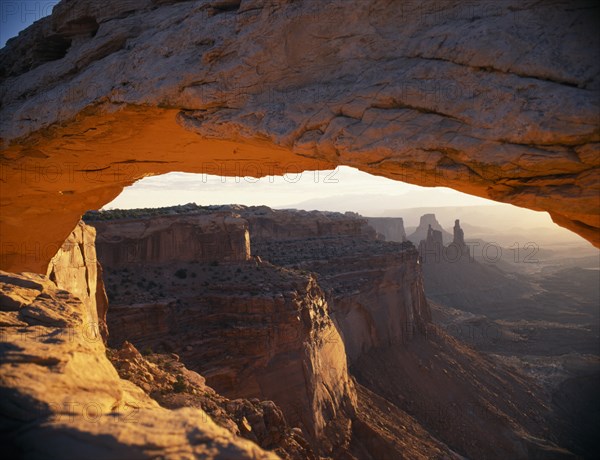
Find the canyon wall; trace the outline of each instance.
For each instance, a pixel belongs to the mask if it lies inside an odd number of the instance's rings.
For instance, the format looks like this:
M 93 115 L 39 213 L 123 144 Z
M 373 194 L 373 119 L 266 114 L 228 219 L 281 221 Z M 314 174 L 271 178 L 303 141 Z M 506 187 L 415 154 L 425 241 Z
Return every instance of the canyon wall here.
M 425 334 L 431 317 L 424 289 L 421 270 L 418 264 L 418 254 L 413 250 L 406 250 L 401 253 L 393 254 L 373 254 L 369 256 L 359 255 L 342 258 L 338 261 L 339 265 L 333 270 L 318 261 L 305 265 L 321 274 L 323 286 L 332 290 L 331 311 L 342 332 L 349 360 L 353 362 L 366 352 L 375 348 L 403 344 L 412 340 L 415 335 Z
M 242 261 L 250 259 L 250 247 L 249 236 L 246 222 L 228 213 L 214 213 L 209 215 L 163 216 L 149 219 L 119 220 L 113 222 L 93 221 L 94 226 L 99 230 L 96 245 L 100 259 L 108 266 L 112 268 L 129 266 L 133 264 L 167 264 L 171 262 L 202 261 L 207 262 L 230 261 Z
M 142 350 L 161 350 L 177 353 L 187 367 L 202 374 L 209 385 L 225 396 L 232 398 L 256 398 L 273 400 L 283 411 L 288 421 L 295 426 L 299 426 L 320 452 L 330 452 L 333 447 L 347 444 L 350 436 L 348 421 L 355 403 L 354 389 L 347 372 L 344 344 L 328 314 L 328 307 L 320 288 L 311 277 L 278 268 L 266 263 L 250 262 L 213 265 L 199 263 L 170 265 L 159 269 L 140 268 L 123 273 L 107 267 L 107 285 L 122 284 L 127 291 L 113 295 L 108 320 L 111 346 L 119 347 L 124 340 L 130 341 Z M 148 285 L 158 285 L 155 300 L 148 297 Z M 187 269 L 186 279 L 178 278 L 172 274 Z
M 406 342 L 416 333 L 424 330 L 430 319 L 430 312 L 425 298 L 417 250 L 410 244 L 380 241 L 366 219 L 356 214 L 312 211 L 274 210 L 267 207 L 218 206 L 206 208 L 195 207 L 194 213 L 233 213 L 248 228 L 253 253 L 265 260 L 290 270 L 302 270 L 317 273 L 319 286 L 325 291 L 330 312 L 343 337 L 348 358 L 352 361 L 362 353 L 374 347 Z M 159 269 L 143 270 L 139 267 L 145 256 L 141 254 L 139 259 L 130 256 L 129 265 L 138 281 L 141 275 L 154 284 L 150 289 L 145 285 L 141 293 L 137 282 L 129 281 L 131 275 L 115 274 L 108 284 L 118 304 L 135 303 L 144 304 L 147 312 L 157 307 L 155 314 L 146 313 L 152 321 L 127 321 L 135 332 L 140 328 L 150 329 L 150 334 L 165 337 L 169 333 L 161 329 L 168 321 L 169 313 L 163 308 L 166 292 L 158 294 L 156 284 L 161 282 L 155 272 Z M 112 254 L 125 252 L 123 236 L 129 227 L 144 226 L 162 228 L 150 223 L 153 219 L 125 220 L 91 221 L 98 228 L 99 254 L 103 263 L 114 272 L 123 266 L 116 263 Z M 242 295 L 239 287 L 229 282 L 235 279 L 251 293 L 253 289 L 235 273 L 218 282 L 226 284 L 225 297 Z M 206 296 L 207 287 L 198 286 L 200 278 L 194 278 L 195 296 Z M 219 390 L 226 392 L 230 387 L 221 386 L 212 381 L 208 368 L 202 370 Z M 166 231 L 169 238 L 179 238 L 174 224 Z M 135 289 L 136 296 L 128 296 L 122 287 L 124 279 L 127 283 L 127 289 Z M 198 262 L 188 252 L 181 262 Z M 238 269 L 245 274 L 248 266 L 241 265 Z M 172 276 L 177 270 L 174 266 L 166 276 Z M 139 340 L 145 335 L 141 329 L 136 336 Z M 183 222 L 194 216 L 179 216 Z M 221 267 L 212 271 L 226 271 L 227 267 Z M 118 338 L 126 338 L 125 334 L 117 334 Z M 161 239 L 160 230 L 154 238 Z M 177 279 L 174 283 L 189 283 Z M 121 328 L 116 319 L 114 327 Z M 171 217 L 173 224 L 178 217 Z M 174 257 L 164 261 L 172 262 Z M 129 329 L 123 326 L 123 333 Z M 208 214 L 203 219 L 211 219 Z M 201 362 L 197 356 L 194 361 Z
M 353 237 L 364 236 L 375 239 L 375 230 L 369 225 L 365 219 L 359 218 L 358 214 L 350 212 L 343 214 L 335 212 L 294 210 L 275 210 L 265 206 L 258 206 L 248 207 L 240 205 L 219 207 L 223 209 L 230 209 L 246 219 L 251 225 L 251 238 L 253 243 L 260 243 L 264 241 L 285 240 L 301 240 L 332 237 Z
M 2 198 L 0 202 L 1 268 L 44 273 L 53 252 L 31 255 L 36 247 L 60 246 L 85 210 L 97 209 L 117 196 L 124 187 L 143 177 L 173 171 L 256 177 L 349 165 L 371 173 L 419 185 L 451 187 L 467 193 L 550 213 L 554 221 L 600 244 L 598 93 L 600 89 L 599 39 L 596 30 L 599 8 L 593 0 L 444 2 L 430 0 L 393 5 L 385 0 L 323 2 L 319 0 L 259 2 L 255 0 L 174 2 L 108 0 L 101 9 L 91 0 L 62 0 L 49 16 L 32 25 L 0 51 L 0 101 L 2 165 Z
M 499 458 L 520 458 L 549 452 L 556 458 L 571 458 L 570 454 L 553 444 L 545 404 L 531 395 L 531 383 L 451 340 L 429 323 L 429 309 L 422 295 L 416 252 L 411 243 L 380 242 L 372 232 L 293 238 L 304 231 L 292 211 L 271 211 L 269 220 L 294 223 L 285 237 L 256 243 L 263 255 L 242 261 L 191 261 L 156 264 L 133 263 L 128 267 L 105 267 L 104 280 L 112 302 L 108 315 L 110 344 L 121 349 L 106 349 L 99 335 L 88 333 L 89 306 L 44 275 L 0 273 L 0 394 L 0 436 L 7 453 L 16 458 L 64 458 L 83 449 L 90 458 L 154 458 L 165 455 L 211 458 L 279 458 L 248 440 L 287 458 L 314 458 L 325 455 L 335 458 L 462 458 L 452 450 L 473 458 L 487 458 L 492 444 Z M 94 234 L 81 223 L 56 257 L 51 276 L 66 281 L 85 298 L 90 274 L 82 268 L 91 252 L 80 246 Z M 352 220 L 341 228 L 364 229 L 360 216 L 313 212 L 302 214 L 308 228 L 319 228 L 315 221 Z M 254 208 L 237 207 L 237 214 L 250 230 Z M 449 424 L 429 417 L 440 406 L 449 408 Z M 132 337 L 143 347 L 145 357 L 122 338 Z M 212 382 L 227 390 L 224 397 L 205 384 Z M 349 358 L 358 383 L 349 374 L 345 359 Z M 371 336 L 361 335 L 361 324 L 368 323 Z M 262 228 L 276 228 L 264 222 L 264 209 L 260 209 Z M 206 370 L 206 380 L 188 367 Z M 227 207 L 210 208 L 211 212 L 223 213 Z M 276 402 L 259 400 L 270 393 Z M 164 232 L 176 232 L 179 227 L 167 226 Z M 277 266 L 261 258 L 281 261 Z
M 326 454 L 349 444 L 351 424 L 357 397 L 348 373 L 344 343 L 329 315 L 327 300 L 315 279 L 308 275 L 251 258 L 247 221 L 224 208 L 212 210 L 199 208 L 186 215 L 90 220 L 98 231 L 98 254 L 106 271 L 106 283 L 111 304 L 108 320 L 111 347 L 119 347 L 126 339 L 142 350 L 163 350 L 177 353 L 188 368 L 200 372 L 217 391 L 230 398 L 256 398 L 273 400 L 282 410 L 289 422 L 301 428 L 316 450 Z M 373 230 L 361 224 L 347 231 Z M 328 227 L 313 228 L 309 231 L 328 232 Z M 128 247 L 143 248 L 132 252 Z M 99 216 L 111 216 L 109 211 Z
M 404 225 L 403 218 L 395 217 L 368 217 L 367 220 L 369 225 L 375 229 L 377 233 L 382 235 L 386 241 L 403 242 L 407 240 Z
M 254 254 L 279 265 L 307 270 L 317 273 L 319 283 L 327 293 L 331 312 L 343 337 L 349 359 L 353 361 L 363 353 L 375 347 L 407 342 L 416 333 L 424 330 L 430 319 L 430 314 L 423 288 L 421 268 L 418 262 L 418 253 L 411 243 L 397 243 L 378 240 L 375 232 L 366 219 L 352 213 L 345 214 L 286 210 L 269 210 L 253 207 L 238 207 L 237 212 L 248 221 Z M 313 232 L 315 228 L 328 229 L 319 233 Z
M 271 209 L 265 207 L 213 206 L 190 211 L 232 212 L 247 224 L 253 257 L 250 261 L 190 262 L 144 265 L 133 262 L 129 267 L 106 267 L 106 284 L 112 304 L 108 317 L 111 345 L 117 347 L 128 339 L 147 353 L 158 351 L 176 354 L 186 366 L 201 373 L 212 387 L 229 398 L 272 398 L 291 426 L 299 426 L 317 455 L 352 458 L 459 458 L 454 451 L 471 458 L 523 458 L 549 451 L 557 458 L 570 458 L 570 454 L 551 442 L 555 421 L 544 402 L 531 394 L 535 385 L 496 363 L 457 343 L 431 323 L 431 314 L 424 292 L 419 254 L 412 243 L 383 242 L 360 215 Z M 106 225 L 116 224 L 108 210 Z M 448 415 L 448 423 L 437 420 Z M 460 263 L 451 267 L 460 271 Z
M 99 256 L 106 269 L 111 308 L 108 321 L 112 346 L 118 347 L 126 339 L 141 349 L 161 349 L 178 353 L 188 367 L 201 373 L 210 385 L 227 397 L 270 398 L 279 405 L 290 422 L 300 426 L 325 454 L 349 443 L 350 435 L 348 422 L 353 416 L 357 398 L 347 372 L 347 364 L 373 348 L 405 343 L 424 330 L 431 317 L 424 294 L 417 252 L 411 244 L 380 241 L 366 219 L 354 214 L 271 209 L 267 207 L 215 206 L 189 210 L 192 214 L 169 217 L 170 226 L 153 224 L 163 222 L 164 216 L 112 219 L 111 212 L 100 213 L 108 220 L 91 220 L 98 230 Z M 129 258 L 125 266 L 113 254 L 121 254 L 130 228 L 142 227 L 153 229 L 153 238 L 162 242 L 165 232 L 170 239 L 180 240 L 187 230 L 175 222 L 192 222 L 196 213 L 205 213 L 203 222 L 210 221 L 212 215 L 232 214 L 249 233 L 252 252 L 258 258 L 240 262 L 233 260 L 209 263 L 199 250 L 195 260 L 191 252 L 180 262 L 171 257 L 158 264 L 143 264 L 145 253 Z M 213 234 L 209 232 L 201 239 L 207 244 Z

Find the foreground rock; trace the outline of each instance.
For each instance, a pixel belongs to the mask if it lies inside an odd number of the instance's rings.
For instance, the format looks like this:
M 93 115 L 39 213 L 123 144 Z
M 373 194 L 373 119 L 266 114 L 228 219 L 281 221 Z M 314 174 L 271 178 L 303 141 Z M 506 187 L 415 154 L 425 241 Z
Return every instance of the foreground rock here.
M 282 459 L 307 460 L 316 458 L 309 445 L 302 435 L 300 430 L 289 427 L 280 408 L 271 401 L 266 401 L 238 399 L 232 400 L 225 398 L 206 385 L 203 377 L 185 367 L 176 354 L 150 354 L 142 356 L 132 344 L 125 342 L 120 350 L 108 350 L 108 357 L 115 366 L 121 377 L 137 385 L 162 406 L 171 409 L 177 409 L 187 407 L 195 407 L 203 409 L 215 423 L 233 433 L 251 440 L 267 450 L 274 450 Z
M 106 342 L 108 333 L 106 322 L 106 314 L 108 307 L 108 301 L 104 287 L 103 270 L 97 258 L 95 241 L 96 233 L 94 227 L 85 225 L 81 220 L 51 260 L 46 274 L 59 288 L 69 292 L 80 299 L 85 306 L 86 315 L 85 321 L 92 335 L 100 334 Z
M 50 16 L 30 26 L 0 52 L 3 192 L 1 205 L 2 269 L 44 272 L 53 252 L 35 254 L 35 247 L 60 246 L 85 209 L 98 209 L 113 198 L 127 185 L 147 175 L 178 171 L 246 176 L 261 176 L 347 165 L 390 178 L 428 186 L 445 186 L 483 197 L 549 212 L 555 221 L 600 245 L 598 94 L 600 89 L 599 38 L 595 32 L 599 5 L 587 0 L 544 2 L 514 0 L 470 3 L 430 0 L 393 7 L 381 0 L 348 2 L 231 0 L 104 2 L 102 9 L 90 0 L 62 0 Z
M 167 458 L 279 458 L 274 454 L 266 452 L 250 441 L 242 439 L 214 423 L 202 408 L 170 410 L 161 407 L 136 385 L 121 379 L 107 357 L 103 342 L 86 328 L 86 307 L 78 298 L 59 288 L 46 277 L 30 274 L 16 275 L 0 271 L 1 356 L 0 383 L 0 424 L 4 453 L 14 458 L 45 459 L 86 458 L 119 460 L 125 458 L 151 459 L 161 455 Z

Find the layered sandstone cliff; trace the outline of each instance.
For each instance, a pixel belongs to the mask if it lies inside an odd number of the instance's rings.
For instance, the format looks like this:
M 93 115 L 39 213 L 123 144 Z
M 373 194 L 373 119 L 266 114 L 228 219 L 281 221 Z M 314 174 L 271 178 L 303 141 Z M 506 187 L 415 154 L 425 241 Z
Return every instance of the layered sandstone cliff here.
M 317 273 L 319 283 L 327 293 L 332 315 L 342 334 L 350 362 L 374 347 L 406 342 L 416 333 L 423 330 L 430 319 L 430 314 L 423 288 L 421 270 L 418 261 L 418 253 L 410 243 L 397 243 L 378 240 L 367 219 L 352 213 L 347 214 L 268 209 L 251 207 L 238 207 L 237 212 L 248 221 L 254 254 L 279 265 L 298 268 Z M 309 231 L 316 228 L 327 229 L 318 233 Z M 331 222 L 337 222 L 336 226 L 326 226 Z M 285 226 L 285 231 L 280 231 L 280 226 Z
M 253 215 L 258 210 L 262 229 L 277 228 L 277 237 L 256 243 L 264 255 L 288 268 L 256 258 L 241 262 L 229 260 L 152 264 L 131 262 L 129 267 L 106 268 L 105 280 L 113 302 L 108 314 L 111 344 L 132 335 L 146 350 L 146 358 L 126 342 L 120 350 L 107 350 L 97 334 L 88 335 L 89 306 L 42 275 L 0 273 L 2 403 L 0 409 L 3 443 L 10 455 L 31 458 L 64 458 L 75 452 L 99 458 L 153 458 L 157 456 L 221 458 L 277 458 L 258 447 L 275 450 L 282 458 L 311 458 L 313 453 L 340 458 L 461 458 L 457 453 L 476 458 L 522 458 L 544 455 L 568 459 L 571 454 L 553 443 L 553 416 L 542 400 L 532 394 L 535 384 L 449 338 L 429 323 L 429 309 L 424 300 L 416 254 L 413 245 L 381 242 L 359 216 L 324 213 L 301 213 L 236 207 L 237 219 L 244 221 L 251 234 Z M 66 244 L 54 260 L 66 278 L 83 299 L 89 274 L 81 268 L 82 247 Z M 225 397 L 211 389 L 190 367 L 206 370 L 206 380 L 226 389 Z M 341 236 L 312 230 L 335 220 L 331 229 L 347 229 Z M 81 224 L 71 237 L 75 242 L 94 235 Z M 348 347 L 356 382 L 348 374 L 344 340 Z M 371 336 L 361 335 L 359 325 L 370 322 Z M 356 312 L 365 313 L 361 320 L 346 321 Z M 231 212 L 227 207 L 212 207 L 209 212 Z M 176 233 L 180 227 L 170 225 L 163 231 Z M 396 327 L 408 318 L 410 329 Z M 352 333 L 359 337 L 357 343 L 347 339 Z M 268 392 L 275 401 L 261 401 Z M 168 354 L 153 354 L 151 347 Z M 286 233 L 278 223 L 290 225 Z M 326 295 L 319 285 L 328 286 Z
M 96 258 L 95 229 L 80 222 L 51 261 L 47 276 L 0 272 L 0 354 L 2 362 L 0 385 L 3 403 L 0 412 L 1 437 L 8 453 L 16 458 L 75 458 L 87 453 L 91 458 L 114 459 L 194 456 L 208 459 L 230 454 L 234 458 L 279 458 L 240 438 L 241 436 L 287 459 L 315 458 L 301 431 L 294 431 L 287 423 L 279 407 L 271 401 L 228 400 L 206 385 L 204 378 L 180 365 L 177 358 L 159 358 L 158 366 L 146 361 L 130 344 L 118 352 L 105 349 L 107 327 L 104 321 L 107 307 L 102 268 Z M 247 232 L 240 231 L 239 238 L 242 244 Z M 214 227 L 197 225 L 207 230 L 207 236 Z M 107 354 L 118 368 L 120 379 Z M 117 337 L 121 329 L 114 327 Z
M 248 221 L 225 209 L 196 208 L 186 215 L 114 219 L 103 220 L 110 212 L 90 221 L 98 230 L 98 255 L 106 269 L 106 279 L 111 305 L 108 321 L 111 345 L 118 347 L 126 339 L 143 349 L 175 351 L 190 369 L 200 372 L 215 389 L 227 397 L 271 399 L 280 406 L 289 422 L 300 427 L 318 452 L 329 453 L 350 443 L 350 422 L 356 403 L 355 390 L 348 376 L 345 346 L 329 315 L 327 300 L 315 279 L 309 275 L 250 258 Z M 309 232 L 329 233 L 332 229 L 313 227 Z M 347 230 L 351 232 L 360 231 L 364 224 Z M 290 227 L 285 223 L 280 223 L 280 230 Z M 131 252 L 130 247 L 143 249 Z
M 100 258 L 106 266 L 111 268 L 126 267 L 136 264 L 146 264 L 159 265 L 174 262 L 197 262 L 244 261 L 250 259 L 250 242 L 246 223 L 229 213 L 193 214 L 136 219 L 120 219 L 109 222 L 98 220 L 92 222 L 98 233 L 96 246 Z
M 123 237 L 133 225 L 161 228 L 150 221 L 162 221 L 165 217 L 112 219 L 110 212 L 103 213 L 107 220 L 92 220 L 98 231 L 100 258 L 106 267 L 111 309 L 108 322 L 113 347 L 128 339 L 141 348 L 163 349 L 177 352 L 187 366 L 201 373 L 213 387 L 226 396 L 271 399 L 279 405 L 290 422 L 299 425 L 324 454 L 347 447 L 351 437 L 350 421 L 355 415 L 356 395 L 347 373 L 347 364 L 374 347 L 403 343 L 424 330 L 430 316 L 422 285 L 417 252 L 411 245 L 380 241 L 365 219 L 353 214 L 294 211 L 276 211 L 266 207 L 223 206 L 190 209 L 191 215 L 170 218 L 171 225 L 156 232 L 153 237 L 161 241 L 160 232 L 167 232 L 170 238 L 179 239 L 177 220 L 186 221 L 203 212 L 205 221 L 213 215 L 232 214 L 249 233 L 253 252 L 264 260 L 211 263 L 191 256 L 176 264 L 169 258 L 162 264 L 143 265 L 144 256 L 129 258 L 127 267 L 114 263 L 113 253 L 123 253 Z M 210 246 L 208 233 L 202 241 Z M 318 273 L 318 281 L 307 272 Z
M 554 444 L 556 421 L 549 407 L 531 391 L 539 392 L 534 383 L 460 345 L 430 323 L 430 312 L 424 293 L 419 254 L 411 243 L 383 242 L 359 215 L 272 209 L 264 207 L 216 206 L 192 210 L 234 214 L 248 226 L 254 259 L 244 262 L 192 262 L 107 269 L 109 294 L 114 299 L 108 319 L 113 342 L 131 339 L 143 348 L 177 353 L 183 363 L 206 376 L 207 382 L 231 398 L 257 396 L 274 400 L 291 426 L 299 426 L 315 452 L 338 458 L 459 458 L 456 453 L 475 458 L 527 458 L 529 454 L 568 459 L 572 454 Z M 456 242 L 461 243 L 461 234 L 456 230 Z
M 52 254 L 39 258 L 30 256 L 35 244 L 60 246 L 85 209 L 98 209 L 119 194 L 123 187 L 147 175 L 177 171 L 258 177 L 345 165 L 398 180 L 429 186 L 445 186 L 483 197 L 549 212 L 556 222 L 599 244 L 600 210 L 598 203 L 599 168 L 598 93 L 600 89 L 599 42 L 596 32 L 598 5 L 591 0 L 446 2 L 431 0 L 394 5 L 382 0 L 324 2 L 319 0 L 262 2 L 254 0 L 216 1 L 106 1 L 100 6 L 90 0 L 62 0 L 49 16 L 31 26 L 0 51 L 0 107 L 2 150 L 1 267 L 16 271 L 31 270 L 43 273 Z
M 217 391 L 230 398 L 256 398 L 273 400 L 283 410 L 287 420 L 294 426 L 299 426 L 321 453 L 349 443 L 348 419 L 354 411 L 355 393 L 347 372 L 344 344 L 329 316 L 327 303 L 321 290 L 312 277 L 257 260 L 243 263 L 218 264 L 191 263 L 170 265 L 158 268 L 139 267 L 123 271 L 107 267 L 107 286 L 121 286 L 118 292 L 110 291 L 111 307 L 108 319 L 111 345 L 118 347 L 125 340 L 129 340 L 142 350 L 149 349 L 176 352 L 187 367 L 201 373 Z

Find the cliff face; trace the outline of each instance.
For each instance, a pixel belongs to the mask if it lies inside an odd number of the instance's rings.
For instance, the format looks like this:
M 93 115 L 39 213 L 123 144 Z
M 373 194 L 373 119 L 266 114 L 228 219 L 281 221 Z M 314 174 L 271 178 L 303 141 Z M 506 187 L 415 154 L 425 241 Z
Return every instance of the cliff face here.
M 349 359 L 353 361 L 362 353 L 374 347 L 406 342 L 425 327 L 430 318 L 429 308 L 425 298 L 417 252 L 411 244 L 379 241 L 370 226 L 365 230 L 366 219 L 356 215 L 326 214 L 319 212 L 301 212 L 281 210 L 272 210 L 267 213 L 262 208 L 238 208 L 241 216 L 248 221 L 251 235 L 254 254 L 279 265 L 304 269 L 317 273 L 319 283 L 327 293 L 331 311 L 343 337 Z M 323 228 L 325 223 L 334 218 L 345 224 L 341 228 L 351 228 L 359 231 L 344 232 L 334 228 L 329 232 L 315 234 L 306 229 Z M 284 225 L 288 229 L 284 232 L 277 230 Z M 268 229 L 277 229 L 272 235 Z
M 385 217 L 379 218 L 371 217 L 367 218 L 368 224 L 374 228 L 378 234 L 380 234 L 384 237 L 386 241 L 403 242 L 407 240 L 403 219 L 401 218 L 389 218 Z
M 525 458 L 551 453 L 556 458 L 571 458 L 569 453 L 553 444 L 547 407 L 532 394 L 530 382 L 455 342 L 429 323 L 429 309 L 423 300 L 415 248 L 409 243 L 386 243 L 354 230 L 343 236 L 327 235 L 295 238 L 307 231 L 296 224 L 283 238 L 257 243 L 261 253 L 289 268 L 259 260 L 143 264 L 132 261 L 131 267 L 106 267 L 105 280 L 113 304 L 108 314 L 111 345 L 131 336 L 146 350 L 146 358 L 127 342 L 119 351 L 107 350 L 99 336 L 89 331 L 89 306 L 42 275 L 0 273 L 0 417 L 2 444 L 10 457 L 65 458 L 84 450 L 91 458 L 155 458 L 163 454 L 199 458 L 278 458 L 260 448 L 273 449 L 284 458 L 303 459 L 326 454 L 335 458 L 462 458 L 451 450 L 475 458 Z M 94 235 L 81 224 L 71 237 L 78 244 L 64 245 L 50 273 L 90 297 L 85 285 L 93 279 L 82 266 L 87 251 L 79 245 Z M 307 212 L 303 218 L 313 230 L 321 219 L 355 220 L 342 228 L 363 229 L 360 217 Z M 353 374 L 359 384 L 348 376 L 345 346 L 337 330 L 341 330 L 353 353 Z M 251 232 L 254 209 L 238 207 L 239 211 Z M 275 225 L 281 216 L 294 222 L 293 211 L 276 211 L 269 217 Z M 207 382 L 226 389 L 225 397 L 206 386 Z M 369 324 L 369 334 L 362 335 L 362 322 Z M 259 401 L 266 394 L 272 394 L 275 401 Z M 147 350 L 152 347 L 168 353 L 159 355 Z M 188 367 L 206 372 L 206 380 Z M 310 266 L 317 274 L 318 279 L 304 270 Z M 262 219 L 261 228 L 275 228 Z M 411 330 L 398 326 L 408 320 Z M 326 296 L 319 285 L 328 286 Z M 394 304 L 387 300 L 404 297 Z
M 247 220 L 251 226 L 251 238 L 253 244 L 265 241 L 308 240 L 316 238 L 343 237 L 357 237 L 364 236 L 370 238 L 375 238 L 376 233 L 366 220 L 353 213 L 342 214 L 334 212 L 291 210 L 275 210 L 265 206 L 248 207 L 235 205 L 231 207 L 223 205 L 222 209 L 231 209 Z
M 143 265 L 141 259 L 129 258 L 127 266 L 115 264 L 113 254 L 123 253 L 121 233 L 136 225 L 133 221 L 94 221 L 102 244 L 99 254 L 106 269 L 111 308 L 108 319 L 112 346 L 119 346 L 126 339 L 140 348 L 164 349 L 177 352 L 188 367 L 201 373 L 210 385 L 226 396 L 271 399 L 281 407 L 287 419 L 301 427 L 322 453 L 348 445 L 350 434 L 348 422 L 354 415 L 356 395 L 347 373 L 347 364 L 374 347 L 404 343 L 423 330 L 430 318 L 422 284 L 417 252 L 412 245 L 380 241 L 365 219 L 353 214 L 272 210 L 266 207 L 223 206 L 212 211 L 218 213 L 234 212 L 249 231 L 253 253 L 263 258 L 245 262 L 209 263 L 205 260 L 171 261 L 162 265 Z M 160 232 L 171 232 L 178 218 L 172 217 L 171 225 L 155 232 L 153 237 L 161 241 Z M 142 219 L 136 224 L 159 229 L 150 221 L 160 218 Z M 317 273 L 319 281 L 308 275 L 306 271 Z M 184 221 L 194 218 L 182 215 Z
M 349 420 L 353 413 L 356 400 L 354 388 L 348 376 L 344 344 L 329 316 L 327 303 L 321 290 L 312 277 L 263 262 L 253 260 L 245 262 L 210 264 L 199 262 L 152 267 L 133 264 L 129 269 L 114 269 L 107 264 L 107 282 L 111 304 L 108 320 L 111 346 L 118 346 L 127 339 L 143 350 L 148 349 L 176 352 L 188 367 L 202 374 L 210 385 L 222 394 L 231 398 L 259 398 L 272 400 L 281 407 L 289 423 L 300 427 L 318 451 L 327 452 L 348 444 L 350 439 Z M 120 286 L 118 292 L 110 286 Z
M 106 340 L 107 336 L 106 319 L 106 313 L 108 306 L 102 275 L 102 268 L 97 259 L 95 243 L 96 233 L 95 228 L 79 222 L 52 259 L 48 267 L 47 274 L 48 278 L 56 284 L 58 288 L 69 292 L 80 299 L 85 307 L 85 322 L 88 326 L 91 334 L 99 334 Z
M 150 219 L 128 220 L 118 220 L 111 222 L 94 221 L 93 225 L 99 230 L 96 245 L 100 259 L 110 268 L 125 267 L 137 264 L 149 264 L 158 265 L 173 262 L 202 261 L 207 262 L 230 261 L 242 261 L 250 259 L 250 243 L 246 222 L 228 213 L 216 213 L 209 215 L 163 216 Z
M 147 175 L 177 171 L 258 177 L 345 165 L 418 185 L 451 187 L 467 193 L 550 213 L 556 222 L 599 244 L 600 212 L 597 199 L 599 170 L 598 93 L 600 88 L 599 41 L 596 30 L 599 5 L 587 0 L 542 2 L 520 0 L 442 3 L 436 0 L 406 3 L 395 9 L 384 0 L 364 0 L 352 4 L 314 0 L 269 2 L 200 0 L 196 2 L 108 0 L 100 10 L 91 0 L 62 0 L 50 16 L 34 24 L 1 50 L 0 114 L 3 157 L 3 195 L 11 194 L 1 204 L 2 268 L 17 271 L 28 270 L 44 273 L 49 258 L 30 257 L 31 246 L 61 245 L 83 211 L 100 208 L 120 193 L 123 187 Z
M 412 340 L 415 335 L 422 334 L 431 318 L 428 304 L 425 295 L 421 271 L 418 262 L 418 254 L 412 249 L 400 254 L 386 255 L 356 256 L 341 259 L 336 270 L 330 272 L 329 267 L 322 267 L 319 262 L 307 265 L 316 271 L 322 273 L 322 285 L 333 290 L 331 309 L 334 317 L 340 326 L 350 361 L 354 361 L 364 353 L 374 348 L 406 343 Z
M 223 396 L 207 385 L 204 377 L 186 368 L 178 355 L 171 353 L 167 354 L 147 353 L 143 355 L 129 342 L 125 342 L 120 349 L 109 349 L 107 355 L 117 370 L 121 378 L 130 381 L 138 386 L 162 406 L 169 409 L 177 409 L 186 407 L 199 408 L 205 411 L 215 423 L 237 436 L 251 440 L 263 448 L 272 450 L 285 460 L 316 460 L 316 456 L 299 430 L 288 425 L 281 409 L 272 401 L 248 400 L 239 398 L 232 400 Z

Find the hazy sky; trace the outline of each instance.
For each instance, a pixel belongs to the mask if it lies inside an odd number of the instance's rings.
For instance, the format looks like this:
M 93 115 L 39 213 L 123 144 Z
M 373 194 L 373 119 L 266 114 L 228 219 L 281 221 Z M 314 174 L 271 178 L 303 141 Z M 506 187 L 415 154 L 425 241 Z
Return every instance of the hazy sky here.
M 306 171 L 300 174 L 291 174 L 284 176 L 267 176 L 260 179 L 252 178 L 226 177 L 176 172 L 142 179 L 132 186 L 126 188 L 120 196 L 104 208 L 127 208 L 161 206 L 194 202 L 198 204 L 226 204 L 267 205 L 273 207 L 289 207 L 306 202 L 321 201 L 325 200 L 346 202 L 347 210 L 357 210 L 358 203 L 355 199 L 367 195 L 384 195 L 392 205 L 395 198 L 403 207 L 407 207 L 405 198 L 419 195 L 421 199 L 414 204 L 418 206 L 465 206 L 495 204 L 493 202 L 445 188 L 425 188 L 371 175 L 349 167 L 339 167 L 335 170 L 325 171 Z M 380 207 L 383 203 L 373 203 L 374 207 Z

